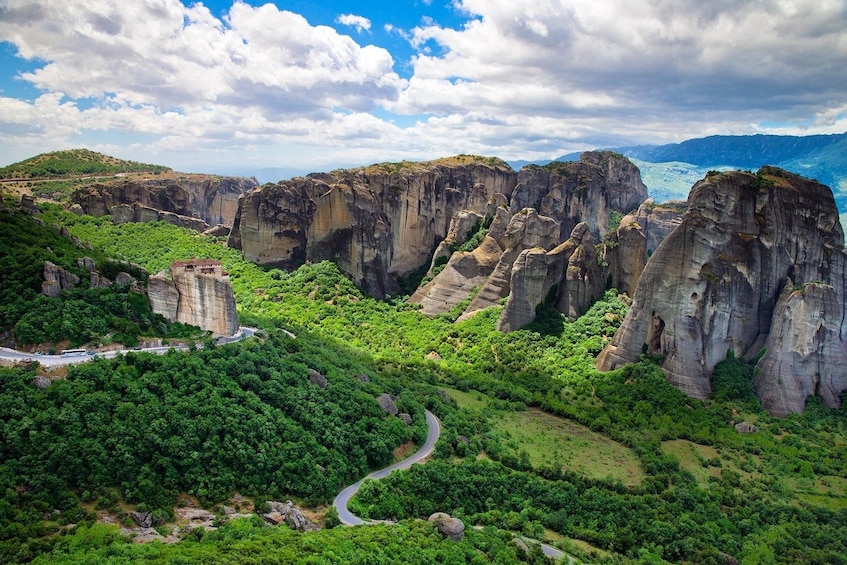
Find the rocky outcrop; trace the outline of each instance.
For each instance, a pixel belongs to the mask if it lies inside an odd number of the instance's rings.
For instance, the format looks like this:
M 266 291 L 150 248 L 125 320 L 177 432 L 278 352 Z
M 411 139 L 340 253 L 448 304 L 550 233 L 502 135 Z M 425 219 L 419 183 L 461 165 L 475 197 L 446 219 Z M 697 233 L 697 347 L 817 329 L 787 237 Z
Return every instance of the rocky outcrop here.
M 293 268 L 307 261 L 333 260 L 357 285 L 378 298 L 396 292 L 398 288 L 395 277 L 413 272 L 430 261 L 433 249 L 447 234 L 454 215 L 463 209 L 485 216 L 497 194 L 510 195 L 518 176 L 503 161 L 465 156 L 423 163 L 388 164 L 324 174 L 315 174 L 261 187 L 241 197 L 237 216 L 228 240 L 228 245 L 242 250 L 245 258 L 258 263 Z
M 637 210 L 623 217 L 617 229 L 606 236 L 602 250 L 601 260 L 608 268 L 611 286 L 631 296 L 637 286 L 638 281 L 648 259 L 663 240 L 681 223 L 687 203 L 672 201 L 658 205 L 654 204 L 652 199 L 648 199 Z
M 845 311 L 845 258 L 842 231 L 832 193 L 825 185 L 767 166 L 755 174 L 740 171 L 709 175 L 692 188 L 681 224 L 658 247 L 644 269 L 634 295 L 632 307 L 612 341 L 597 358 L 597 367 L 605 371 L 636 360 L 643 353 L 661 355 L 666 376 L 673 385 L 693 397 L 705 398 L 711 390 L 709 375 L 730 350 L 735 356 L 754 355 L 765 345 L 768 351 L 760 361 L 756 388 L 765 408 L 777 414 L 802 411 L 807 396 L 818 393 L 828 406 L 838 406 L 838 395 L 847 385 L 837 374 L 844 375 L 847 326 Z
M 34 199 L 31 195 L 23 194 L 20 199 L 20 207 L 23 212 L 30 214 L 36 214 L 40 213 L 40 211 L 36 204 Z
M 515 261 L 512 270 L 508 300 L 498 321 L 497 329 L 506 333 L 521 328 L 535 319 L 535 310 L 555 286 L 555 294 L 552 298 L 558 310 L 573 319 L 585 312 L 592 302 L 602 294 L 605 286 L 605 279 L 598 264 L 593 240 L 587 224 L 581 223 L 574 228 L 569 239 L 549 252 L 537 247 L 523 251 Z
M 238 321 L 233 291 L 227 273 L 222 270 L 221 262 L 214 260 L 193 260 L 173 263 L 170 268 L 171 279 L 163 272 L 148 278 L 148 295 L 153 312 L 160 314 L 168 320 L 196 326 L 217 336 L 232 336 L 238 331 Z
M 560 242 L 565 240 L 578 223 L 586 222 L 595 240 L 599 241 L 607 232 L 608 221 L 612 211 L 625 213 L 635 209 L 647 199 L 647 190 L 641 179 L 639 169 L 624 156 L 611 152 L 583 152 L 578 162 L 553 162 L 543 167 L 527 166 L 520 170 L 517 184 L 511 198 L 510 209 L 514 213 L 524 208 L 535 208 L 539 214 L 556 220 L 560 225 Z
M 140 223 L 163 221 L 170 224 L 200 232 L 204 232 L 210 229 L 209 224 L 200 219 L 192 217 L 159 210 L 136 203 L 132 204 L 120 204 L 109 208 L 113 223 L 118 224 L 129 223 L 133 222 Z
M 98 183 L 76 189 L 71 198 L 72 202 L 79 205 L 86 214 L 100 216 L 113 213 L 113 208 L 123 205 L 133 207 L 137 206 L 145 212 L 134 213 L 130 221 L 154 221 L 152 212 L 159 212 L 164 221 L 175 220 L 170 214 L 191 219 L 199 226 L 205 224 L 205 229 L 212 225 L 222 224 L 231 227 L 235 218 L 239 196 L 259 185 L 254 178 L 197 175 L 181 175 L 143 180 L 129 179 L 107 184 Z M 126 215 L 125 209 L 117 209 L 119 213 Z M 189 220 L 182 220 L 188 228 Z
M 267 501 L 270 510 L 262 515 L 267 522 L 273 525 L 277 525 L 287 524 L 292 530 L 303 531 L 311 531 L 319 529 L 319 526 L 309 521 L 305 516 L 302 511 L 289 500 L 285 502 Z
M 131 511 L 130 516 L 137 525 L 142 528 L 152 528 L 152 514 L 148 512 Z
M 552 286 L 566 282 L 569 271 L 573 285 L 562 285 L 556 298 L 557 306 L 570 316 L 579 316 L 602 291 L 606 280 L 597 267 L 593 243 L 608 230 L 608 224 L 612 211 L 619 213 L 633 209 L 646 199 L 646 188 L 641 181 L 638 169 L 624 157 L 610 152 L 590 152 L 582 155 L 580 162 L 552 163 L 543 167 L 529 166 L 521 169 L 509 205 L 497 205 L 489 233 L 475 251 L 453 253 L 444 268 L 426 285 L 413 294 L 409 301 L 421 304 L 421 311 L 429 316 L 449 311 L 479 289 L 459 319 L 466 318 L 509 297 L 509 310 L 499 324 L 504 331 L 518 328 L 534 319 L 534 309 Z M 590 237 L 591 244 L 566 246 L 553 253 L 553 249 L 571 237 L 579 224 L 581 233 Z M 642 233 L 637 252 L 625 257 L 642 257 L 640 264 L 615 267 L 639 273 L 646 261 L 645 238 Z M 448 246 L 442 243 L 433 257 L 433 266 L 445 256 Z M 513 276 L 519 287 L 516 295 L 511 296 Z M 456 225 L 465 225 L 468 221 L 457 217 Z M 521 261 L 516 273 L 512 273 L 516 261 Z M 580 275 L 585 280 L 580 284 L 575 283 Z M 543 287 L 544 294 L 537 296 Z M 571 255 L 576 251 L 572 264 Z
M 62 290 L 70 290 L 80 284 L 80 278 L 75 274 L 49 261 L 45 261 L 43 268 L 43 276 L 45 280 L 42 284 L 42 294 L 49 297 L 56 297 L 60 296 Z
M 460 541 L 463 537 L 465 527 L 462 521 L 447 514 L 442 512 L 435 512 L 428 519 L 429 523 L 434 525 L 441 535 L 455 541 Z
M 844 326 L 844 304 L 839 304 L 835 288 L 821 282 L 811 282 L 801 286 L 796 286 L 788 279 L 775 307 L 770 331 L 764 344 L 765 353 L 758 363 L 758 373 L 754 380 L 756 391 L 763 405 L 774 415 L 783 416 L 789 413 L 802 411 L 808 396 L 819 396 L 827 406 L 839 406 L 839 394 L 847 388 L 847 350 L 841 336 Z

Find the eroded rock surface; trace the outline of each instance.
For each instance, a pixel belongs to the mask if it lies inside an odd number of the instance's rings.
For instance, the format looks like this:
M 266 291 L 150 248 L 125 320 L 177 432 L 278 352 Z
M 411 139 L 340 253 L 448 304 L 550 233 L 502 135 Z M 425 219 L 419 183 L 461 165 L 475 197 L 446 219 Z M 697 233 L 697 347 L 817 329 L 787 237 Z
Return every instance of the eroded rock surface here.
M 170 266 L 170 279 L 164 271 L 148 278 L 148 296 L 153 312 L 160 314 L 168 320 L 196 326 L 217 336 L 232 336 L 238 331 L 238 320 L 234 295 L 228 276 L 222 269 L 221 262 L 214 260 L 194 260 L 174 263 Z
M 356 284 L 374 296 L 381 297 L 397 291 L 396 276 L 412 272 L 429 262 L 434 248 L 447 234 L 454 215 L 463 209 L 484 216 L 497 194 L 510 195 L 518 175 L 504 162 L 492 159 L 462 156 L 425 163 L 387 164 L 297 178 L 264 186 L 243 195 L 227 244 L 242 251 L 247 259 L 258 263 L 294 268 L 306 261 L 333 260 Z
M 807 395 L 817 394 L 830 406 L 838 406 L 838 394 L 844 389 L 845 343 L 841 336 L 847 336 L 845 309 L 845 262 L 843 235 L 832 193 L 825 185 L 766 166 L 756 174 L 741 171 L 710 175 L 692 188 L 682 222 L 656 249 L 643 271 L 634 295 L 633 305 L 619 331 L 597 359 L 597 367 L 605 371 L 636 360 L 642 352 L 664 356 L 663 367 L 670 383 L 691 396 L 704 399 L 710 392 L 710 374 L 730 350 L 735 356 L 754 355 L 765 345 L 768 353 L 760 360 L 756 388 L 764 406 L 775 414 L 803 411 Z
M 143 180 L 132 179 L 106 184 L 99 183 L 79 188 L 71 195 L 72 202 L 80 206 L 86 214 L 97 216 L 110 214 L 115 206 L 124 205 L 146 211 L 147 216 L 139 212 L 137 217 L 146 219 L 134 219 L 126 221 L 155 221 L 153 212 L 159 212 L 165 221 L 172 219 L 172 215 L 193 219 L 199 225 L 206 224 L 205 230 L 212 225 L 222 224 L 228 226 L 233 224 L 240 195 L 258 186 L 256 179 L 240 177 L 222 177 L 203 175 L 182 175 Z

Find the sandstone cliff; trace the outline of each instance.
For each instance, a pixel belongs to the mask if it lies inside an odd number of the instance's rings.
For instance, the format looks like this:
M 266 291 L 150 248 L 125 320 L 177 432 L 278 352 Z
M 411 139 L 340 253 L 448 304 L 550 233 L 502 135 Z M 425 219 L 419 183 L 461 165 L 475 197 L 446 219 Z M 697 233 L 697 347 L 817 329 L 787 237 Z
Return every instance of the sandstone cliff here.
M 259 185 L 254 178 L 222 177 L 202 175 L 182 175 L 143 180 L 128 179 L 108 184 L 99 183 L 77 189 L 71 197 L 73 203 L 79 205 L 86 214 L 97 216 L 111 214 L 114 207 L 122 205 L 140 207 L 160 213 L 167 222 L 170 214 L 195 219 L 208 227 L 220 224 L 232 226 L 237 210 L 239 196 Z M 147 216 L 132 219 L 127 221 L 153 221 L 160 219 L 148 211 Z M 194 228 L 186 222 L 186 227 Z
M 755 355 L 765 345 L 768 353 L 760 362 L 757 387 L 764 406 L 775 413 L 801 412 L 808 394 L 820 394 L 828 406 L 838 405 L 838 393 L 845 388 L 845 379 L 836 377 L 843 364 L 847 326 L 845 311 L 845 262 L 843 235 L 832 193 L 826 186 L 767 166 L 757 173 L 737 172 L 710 175 L 692 188 L 681 224 L 657 248 L 641 274 L 630 311 L 612 341 L 597 358 L 597 367 L 604 371 L 638 359 L 642 352 L 664 356 L 663 367 L 671 384 L 692 396 L 703 399 L 710 393 L 710 373 L 730 349 L 736 356 Z M 794 284 L 807 291 L 806 297 L 793 296 Z
M 556 220 L 560 225 L 560 242 L 566 239 L 578 223 L 585 222 L 595 240 L 599 241 L 607 232 L 608 221 L 612 211 L 626 213 L 635 209 L 647 199 L 647 190 L 641 179 L 639 169 L 626 158 L 613 152 L 583 152 L 578 162 L 553 162 L 543 167 L 527 166 L 520 171 L 510 204 L 512 213 L 528 207 L 536 209 L 539 214 Z
M 443 270 L 409 299 L 421 304 L 423 313 L 431 315 L 449 310 L 469 297 L 475 287 L 480 289 L 459 319 L 465 318 L 480 310 L 498 304 L 504 298 L 509 297 L 508 312 L 499 324 L 503 332 L 517 329 L 534 319 L 534 310 L 552 285 L 560 285 L 556 306 L 570 317 L 579 316 L 602 291 L 605 285 L 605 275 L 599 270 L 593 246 L 600 234 L 606 234 L 612 210 L 619 213 L 634 209 L 648 197 L 638 169 L 624 157 L 610 152 L 591 152 L 582 154 L 580 162 L 552 163 L 544 167 L 528 166 L 520 171 L 508 206 L 498 206 L 490 231 L 477 249 L 469 253 L 453 253 Z M 646 237 L 642 236 L 635 249 L 626 252 L 626 257 L 642 256 L 637 274 L 646 262 Z M 433 258 L 433 264 L 447 253 L 442 242 Z M 513 281 L 518 281 L 517 296 L 510 296 Z M 533 288 L 536 284 L 546 288 L 540 297 Z M 629 249 L 633 245 L 625 240 L 620 250 Z M 568 240 L 570 247 L 553 250 Z M 517 261 L 521 262 L 517 272 L 512 273 Z M 572 284 L 567 286 L 569 272 Z M 552 269 L 548 280 L 547 269 Z
M 557 310 L 572 318 L 576 318 L 587 310 L 593 301 L 601 295 L 605 287 L 605 279 L 597 261 L 594 244 L 587 224 L 583 222 L 575 227 L 569 239 L 548 252 L 542 248 L 536 247 L 522 251 L 512 266 L 509 297 L 498 321 L 497 329 L 504 332 L 519 329 L 535 319 L 535 309 L 555 286 L 556 292 L 554 299 Z
M 648 259 L 663 240 L 681 223 L 686 203 L 673 201 L 657 205 L 649 198 L 635 211 L 623 217 L 617 229 L 607 235 L 603 247 L 601 260 L 608 268 L 612 286 L 631 296 L 634 292 L 641 274 Z
M 333 260 L 357 285 L 378 298 L 397 291 L 396 276 L 410 273 L 430 261 L 433 249 L 447 234 L 454 215 L 462 209 L 485 216 L 498 194 L 510 196 L 518 175 L 500 160 L 461 156 L 424 163 L 387 164 L 297 178 L 253 190 L 242 197 L 228 244 L 241 250 L 247 259 L 260 263 L 292 268 L 306 261 Z
M 196 326 L 217 336 L 232 336 L 238 331 L 238 321 L 233 291 L 227 275 L 222 269 L 220 261 L 210 260 L 194 260 L 173 263 L 170 268 L 171 278 L 162 272 L 148 278 L 148 295 L 152 311 L 160 314 L 168 320 Z

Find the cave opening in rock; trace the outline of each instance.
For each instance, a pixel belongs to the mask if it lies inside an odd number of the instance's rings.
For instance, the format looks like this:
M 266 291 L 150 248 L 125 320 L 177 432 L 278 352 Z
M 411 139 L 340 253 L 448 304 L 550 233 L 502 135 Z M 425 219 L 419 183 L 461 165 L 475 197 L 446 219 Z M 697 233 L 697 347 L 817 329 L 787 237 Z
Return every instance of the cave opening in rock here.
M 665 325 L 664 320 L 653 312 L 649 329 L 647 342 L 647 355 L 654 355 L 662 353 L 661 342 L 662 335 L 664 331 Z

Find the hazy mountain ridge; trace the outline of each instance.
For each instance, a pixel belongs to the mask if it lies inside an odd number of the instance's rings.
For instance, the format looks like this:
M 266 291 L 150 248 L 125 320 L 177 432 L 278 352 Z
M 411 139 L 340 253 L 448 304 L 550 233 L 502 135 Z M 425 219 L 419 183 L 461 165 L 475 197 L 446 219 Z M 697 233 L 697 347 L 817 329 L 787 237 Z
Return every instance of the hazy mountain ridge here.
M 736 169 L 755 170 L 765 165 L 772 165 L 818 181 L 832 188 L 840 211 L 847 212 L 847 133 L 826 135 L 794 136 L 766 135 L 761 134 L 736 136 L 719 135 L 690 139 L 679 143 L 660 145 L 627 146 L 608 148 L 633 160 L 638 165 L 651 196 L 658 201 L 686 197 L 691 186 L 710 170 L 723 170 Z M 509 161 L 510 165 L 517 169 L 530 163 L 544 165 L 550 160 L 533 161 Z M 562 161 L 578 160 L 580 152 L 561 155 L 553 160 Z

